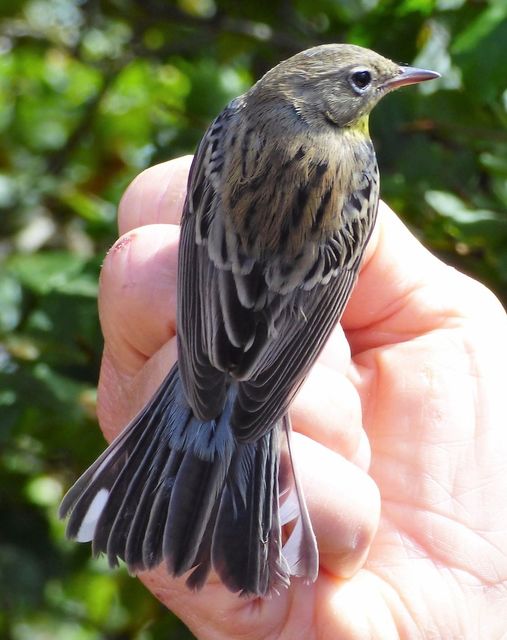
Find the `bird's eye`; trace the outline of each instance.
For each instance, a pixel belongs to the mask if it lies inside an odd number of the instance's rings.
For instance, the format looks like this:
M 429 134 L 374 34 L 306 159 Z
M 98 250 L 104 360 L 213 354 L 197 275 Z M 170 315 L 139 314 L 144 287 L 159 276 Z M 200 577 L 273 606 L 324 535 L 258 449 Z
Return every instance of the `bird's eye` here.
M 365 69 L 361 69 L 353 72 L 350 77 L 350 82 L 354 90 L 358 93 L 362 93 L 367 90 L 372 81 L 372 77 L 371 72 Z

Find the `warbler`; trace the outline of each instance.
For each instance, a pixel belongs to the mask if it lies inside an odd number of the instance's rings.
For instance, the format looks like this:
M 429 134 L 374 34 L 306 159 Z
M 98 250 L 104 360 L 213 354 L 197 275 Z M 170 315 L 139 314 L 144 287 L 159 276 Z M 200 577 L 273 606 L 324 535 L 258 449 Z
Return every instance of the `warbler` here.
M 356 281 L 363 254 L 375 222 L 379 195 L 379 172 L 368 130 L 369 112 L 392 89 L 438 77 L 436 72 L 399 65 L 366 48 L 332 43 L 305 50 L 272 68 L 245 94 L 233 100 L 212 123 L 200 143 L 191 168 L 181 226 L 178 275 L 178 360 L 147 405 L 67 493 L 59 510 L 62 517 L 69 516 L 67 535 L 79 541 L 92 541 L 94 554 L 105 552 L 112 567 L 122 558 L 133 574 L 164 563 L 172 577 L 187 574 L 189 588 L 202 588 L 213 569 L 227 588 L 244 595 L 267 596 L 288 585 L 292 574 L 314 582 L 318 573 L 318 550 L 303 494 L 290 454 L 289 406 L 341 315 Z M 281 527 L 291 523 L 284 535 Z

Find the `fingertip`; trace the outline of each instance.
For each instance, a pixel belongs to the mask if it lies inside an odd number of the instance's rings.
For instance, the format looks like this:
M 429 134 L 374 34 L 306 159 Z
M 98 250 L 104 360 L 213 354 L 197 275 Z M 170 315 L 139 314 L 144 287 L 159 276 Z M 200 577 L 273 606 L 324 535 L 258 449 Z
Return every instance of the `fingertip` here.
M 193 157 L 188 155 L 155 165 L 145 170 L 136 177 L 127 188 L 120 202 L 118 210 L 118 225 L 120 236 L 135 228 L 146 225 L 159 223 L 178 224 L 180 220 L 186 193 L 188 174 Z
M 133 230 L 121 237 L 107 254 L 100 277 L 99 310 L 105 343 L 117 366 L 124 375 L 134 375 L 155 352 L 174 335 L 176 322 L 177 261 L 179 230 L 175 225 L 150 225 Z
M 292 446 L 296 462 L 300 471 L 305 493 L 321 556 L 321 565 L 335 577 L 348 578 L 355 574 L 364 564 L 378 528 L 380 519 L 380 495 L 379 490 L 373 479 L 365 472 L 338 454 L 301 434 L 293 433 Z

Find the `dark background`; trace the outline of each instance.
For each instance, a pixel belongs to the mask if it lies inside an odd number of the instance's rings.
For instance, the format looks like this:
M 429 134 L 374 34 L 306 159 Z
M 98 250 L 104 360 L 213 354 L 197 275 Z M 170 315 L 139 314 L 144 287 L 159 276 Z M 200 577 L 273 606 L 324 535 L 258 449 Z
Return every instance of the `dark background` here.
M 317 43 L 346 41 L 368 46 L 398 61 L 432 68 L 444 74 L 442 80 L 391 95 L 375 110 L 371 127 L 381 167 L 383 196 L 434 253 L 490 286 L 505 303 L 507 296 L 507 2 L 453 0 L 358 1 L 346 0 L 241 0 L 108 0 L 2 0 L 0 8 L 0 637 L 13 640 L 174 639 L 191 637 L 181 624 L 124 571 L 109 572 L 103 560 L 91 560 L 89 546 L 66 542 L 55 511 L 64 491 L 104 446 L 95 422 L 95 390 L 102 347 L 96 308 L 97 277 L 104 253 L 116 237 L 115 212 L 120 194 L 134 175 L 148 165 L 192 151 L 208 123 L 232 97 L 244 91 L 262 73 L 288 55 Z

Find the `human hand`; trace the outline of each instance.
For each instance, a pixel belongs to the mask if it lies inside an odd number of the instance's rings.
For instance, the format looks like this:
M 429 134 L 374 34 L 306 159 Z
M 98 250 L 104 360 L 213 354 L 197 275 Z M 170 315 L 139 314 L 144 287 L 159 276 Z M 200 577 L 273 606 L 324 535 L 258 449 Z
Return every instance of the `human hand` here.
M 493 295 L 481 285 L 451 269 L 427 252 L 387 207 L 381 206 L 376 230 L 370 242 L 360 278 L 343 319 L 293 404 L 294 448 L 320 550 L 321 574 L 313 586 L 294 579 L 289 590 L 267 600 L 247 600 L 230 593 L 213 577 L 200 593 L 189 592 L 182 579 L 170 579 L 163 566 L 139 576 L 151 591 L 187 624 L 198 638 L 339 638 L 344 640 L 370 638 L 497 638 L 505 631 L 507 594 L 507 395 L 503 389 L 507 375 L 507 322 L 505 313 Z M 101 279 L 100 308 L 105 344 L 99 389 L 98 415 L 107 439 L 111 439 L 151 396 L 176 358 L 175 321 L 178 227 L 190 158 L 182 158 L 145 171 L 128 188 L 119 209 L 120 239 L 106 257 Z

